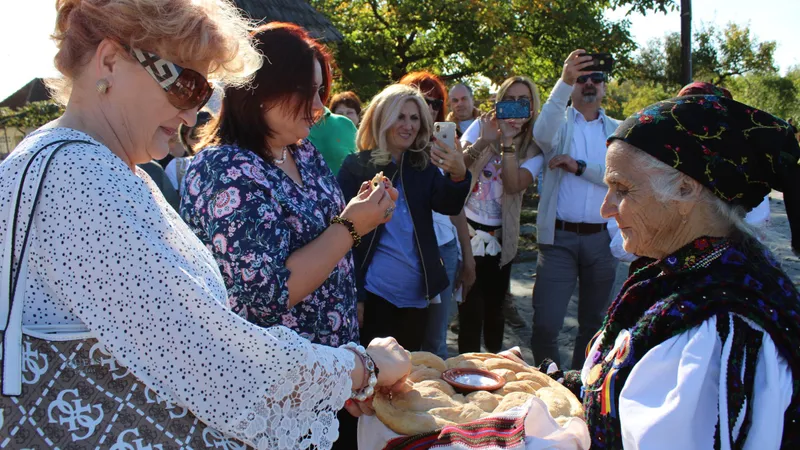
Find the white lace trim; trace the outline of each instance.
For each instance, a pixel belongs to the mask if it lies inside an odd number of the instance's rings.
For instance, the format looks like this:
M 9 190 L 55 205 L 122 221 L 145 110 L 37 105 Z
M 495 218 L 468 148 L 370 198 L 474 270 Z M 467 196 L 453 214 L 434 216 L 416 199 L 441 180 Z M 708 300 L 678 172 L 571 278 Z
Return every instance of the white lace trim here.
M 336 415 L 352 392 L 351 372 L 355 366 L 354 358 L 348 350 L 325 347 L 305 342 L 306 354 L 302 364 L 297 369 L 268 388 L 266 394 L 258 402 L 247 409 L 238 423 L 233 426 L 234 436 L 260 450 L 329 449 L 338 438 L 338 422 Z M 282 340 L 294 340 L 291 334 L 280 336 L 279 329 L 272 329 L 272 334 Z

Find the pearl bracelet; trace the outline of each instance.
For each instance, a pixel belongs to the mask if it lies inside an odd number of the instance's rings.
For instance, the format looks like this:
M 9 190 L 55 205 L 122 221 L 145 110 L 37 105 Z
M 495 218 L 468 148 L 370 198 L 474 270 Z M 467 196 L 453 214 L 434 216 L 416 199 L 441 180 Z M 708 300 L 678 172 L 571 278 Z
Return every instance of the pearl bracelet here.
M 377 368 L 374 363 L 373 359 L 369 356 L 364 347 L 354 342 L 350 342 L 342 346 L 351 351 L 361 358 L 365 371 L 365 377 L 368 381 L 365 387 L 358 391 L 359 392 L 354 391 L 351 398 L 361 402 L 365 401 L 373 395 L 377 384 Z

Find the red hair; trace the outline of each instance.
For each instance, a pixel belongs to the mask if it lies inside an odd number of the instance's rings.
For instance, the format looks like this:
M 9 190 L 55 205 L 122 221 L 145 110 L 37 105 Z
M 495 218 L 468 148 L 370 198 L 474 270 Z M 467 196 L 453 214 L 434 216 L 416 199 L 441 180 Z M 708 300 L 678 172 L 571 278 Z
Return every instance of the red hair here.
M 434 119 L 435 122 L 444 122 L 447 114 L 447 108 L 448 102 L 447 91 L 444 84 L 440 78 L 436 75 L 426 71 L 419 71 L 408 73 L 400 79 L 399 84 L 410 85 L 418 88 L 422 93 L 424 97 L 433 99 L 442 100 L 442 106 L 439 110 L 437 115 Z

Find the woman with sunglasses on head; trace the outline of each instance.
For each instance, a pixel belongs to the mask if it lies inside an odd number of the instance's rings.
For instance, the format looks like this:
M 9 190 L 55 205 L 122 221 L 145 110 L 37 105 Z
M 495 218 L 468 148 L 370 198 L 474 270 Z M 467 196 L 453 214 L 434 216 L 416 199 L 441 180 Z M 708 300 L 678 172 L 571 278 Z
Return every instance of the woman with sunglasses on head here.
M 475 266 L 472 254 L 469 233 L 466 219 L 463 210 L 457 215 L 449 216 L 433 211 L 434 228 L 441 258 L 444 264 L 450 285 L 438 295 L 438 302 L 432 302 L 428 309 L 428 323 L 421 349 L 435 354 L 447 360 L 447 330 L 452 314 L 453 295 L 462 285 L 464 292 L 468 292 L 475 280 Z M 407 73 L 398 83 L 416 87 L 422 92 L 432 117 L 438 122 L 442 122 L 447 115 L 447 92 L 444 84 L 438 76 L 425 71 Z
M 187 0 L 59 0 L 55 36 L 59 49 L 54 62 L 64 77 L 55 91 L 67 106 L 63 116 L 30 135 L 0 165 L 0 317 L 4 331 L 1 407 L 6 421 L 17 429 L 12 446 L 45 448 L 73 446 L 75 439 L 102 446 L 129 446 L 124 439 L 155 446 L 191 445 L 201 448 L 238 445 L 230 438 L 260 449 L 328 448 L 338 435 L 336 414 L 351 397 L 364 400 L 377 386 L 393 387 L 411 368 L 406 353 L 391 339 L 374 342 L 369 348 L 317 346 L 285 327 L 263 328 L 247 322 L 226 307 L 229 295 L 214 256 L 167 204 L 150 179 L 136 164 L 166 156 L 169 140 L 181 125 L 191 126 L 211 91 L 206 77 L 220 79 L 230 86 L 243 85 L 262 61 L 250 38 L 250 26 L 228 2 L 198 3 Z M 385 188 L 360 195 L 339 215 L 342 219 L 325 231 L 325 246 L 296 274 L 315 273 L 329 259 L 341 260 L 359 234 L 384 221 Z M 223 216 L 233 213 L 232 193 L 214 192 L 213 213 Z M 294 299 L 298 292 L 291 281 L 272 287 Z M 47 412 L 51 422 L 43 427 L 28 416 L 32 411 Z M 72 407 L 86 410 L 79 424 L 67 419 Z M 267 255 L 253 252 L 252 257 L 269 264 Z M 243 177 L 232 170 L 220 177 Z M 263 203 L 253 198 L 240 199 L 250 204 Z M 351 410 L 369 411 L 368 404 Z
M 497 93 L 497 100 L 527 105 L 529 112 L 526 118 L 497 119 L 494 111 L 475 121 L 462 136 L 466 164 L 473 176 L 472 190 L 465 206 L 466 217 L 471 228 L 472 243 L 476 264 L 476 282 L 459 308 L 459 352 L 480 352 L 482 331 L 485 348 L 492 353 L 500 352 L 504 331 L 503 303 L 510 284 L 511 264 L 517 252 L 519 237 L 521 207 L 523 192 L 531 185 L 541 169 L 543 162 L 542 152 L 533 140 L 532 131 L 540 105 L 537 86 L 527 77 L 515 76 L 504 81 Z
M 421 348 L 427 325 L 429 303 L 448 287 L 449 280 L 439 254 L 432 215 L 433 211 L 448 215 L 458 215 L 468 192 L 469 178 L 460 153 L 444 144 L 439 148 L 430 148 L 432 118 L 421 92 L 417 88 L 399 84 L 388 87 L 372 99 L 360 126 L 357 139 L 359 153 L 347 157 L 337 177 L 345 195 L 355 195 L 362 183 L 381 173 L 398 189 L 397 208 L 391 221 L 364 237 L 364 242 L 355 251 L 360 300 L 365 303 L 364 324 L 362 331 L 362 343 L 374 337 L 393 336 L 408 350 L 415 351 Z

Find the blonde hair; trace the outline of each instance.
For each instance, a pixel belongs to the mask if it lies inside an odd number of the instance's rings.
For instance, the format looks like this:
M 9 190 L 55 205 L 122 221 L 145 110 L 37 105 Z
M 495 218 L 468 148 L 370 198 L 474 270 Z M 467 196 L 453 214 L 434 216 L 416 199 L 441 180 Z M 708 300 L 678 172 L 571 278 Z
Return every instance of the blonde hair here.
M 72 82 L 80 73 L 101 41 L 109 39 L 122 44 L 156 53 L 161 57 L 176 63 L 199 62 L 208 65 L 208 77 L 229 85 L 244 85 L 261 64 L 261 57 L 252 45 L 250 31 L 254 28 L 252 23 L 241 16 L 237 8 L 228 0 L 56 0 L 57 18 L 53 38 L 59 50 L 55 57 L 55 66 L 64 77 L 46 81 L 54 98 L 65 105 L 72 90 Z
M 523 138 L 519 149 L 525 153 L 533 139 L 533 127 L 540 111 L 541 103 L 537 85 L 533 81 L 526 77 L 522 76 L 514 76 L 505 80 L 499 88 L 496 97 L 498 102 L 502 101 L 509 88 L 515 84 L 522 84 L 528 87 L 531 93 L 531 110 L 533 113 L 532 117 L 523 125 L 520 134 Z M 525 154 L 521 154 L 520 157 L 525 157 Z
M 398 84 L 394 84 L 386 88 L 371 100 L 358 129 L 357 144 L 359 151 L 365 151 L 372 150 L 371 161 L 378 166 L 388 165 L 391 161 L 391 155 L 388 149 L 387 134 L 397 120 L 401 110 L 407 101 L 414 101 L 418 106 L 420 113 L 420 128 L 414 143 L 408 150 L 411 154 L 413 166 L 423 169 L 427 166 L 429 158 L 429 149 L 432 126 L 432 118 L 428 107 L 420 91 L 416 87 Z

